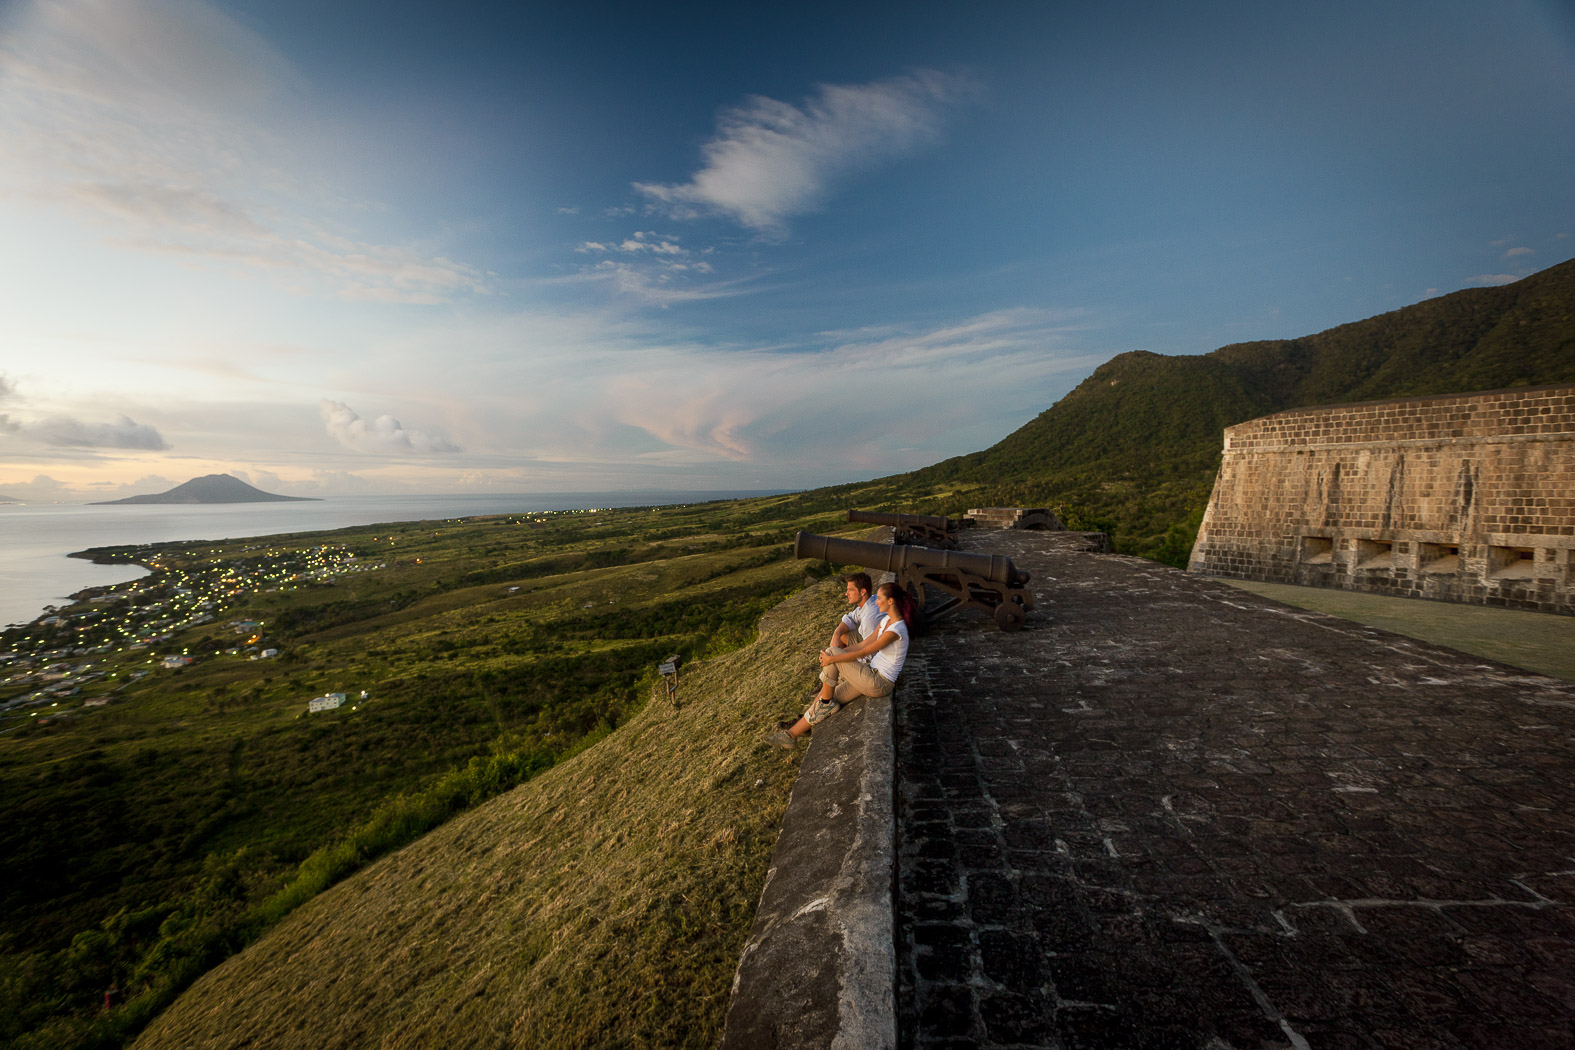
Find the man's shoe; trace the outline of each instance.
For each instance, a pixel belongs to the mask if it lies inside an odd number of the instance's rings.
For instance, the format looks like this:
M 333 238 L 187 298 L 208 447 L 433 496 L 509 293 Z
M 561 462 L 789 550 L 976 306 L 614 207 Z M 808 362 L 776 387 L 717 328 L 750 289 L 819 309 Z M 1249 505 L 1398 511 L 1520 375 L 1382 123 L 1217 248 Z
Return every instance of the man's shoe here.
M 770 743 L 786 750 L 796 750 L 796 740 L 785 730 L 779 730 L 768 738 Z

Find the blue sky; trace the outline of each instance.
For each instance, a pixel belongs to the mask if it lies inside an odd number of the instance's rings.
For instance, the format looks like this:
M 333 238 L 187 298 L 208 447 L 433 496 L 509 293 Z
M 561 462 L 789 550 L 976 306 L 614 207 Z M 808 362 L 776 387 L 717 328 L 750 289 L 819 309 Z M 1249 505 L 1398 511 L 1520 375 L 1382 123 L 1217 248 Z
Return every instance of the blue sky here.
M 1564 2 L 1089 4 L 502 5 L 219 0 L 13 0 L 0 8 L 0 492 L 31 498 L 92 498 L 164 487 L 218 470 L 291 494 L 795 487 L 885 475 L 988 446 L 1059 398 L 1101 362 L 1128 349 L 1200 354 L 1232 341 L 1302 335 L 1465 287 L 1505 283 L 1575 254 L 1575 12 Z

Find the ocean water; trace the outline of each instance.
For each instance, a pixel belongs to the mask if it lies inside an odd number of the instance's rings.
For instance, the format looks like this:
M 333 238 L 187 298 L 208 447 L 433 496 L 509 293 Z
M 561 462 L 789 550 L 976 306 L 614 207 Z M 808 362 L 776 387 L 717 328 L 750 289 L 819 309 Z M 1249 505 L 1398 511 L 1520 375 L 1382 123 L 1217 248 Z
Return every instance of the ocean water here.
M 671 504 L 775 494 L 786 490 L 578 493 L 342 497 L 315 502 L 197 505 L 0 504 L 0 625 L 27 622 L 40 615 L 46 605 L 63 605 L 71 594 L 85 587 L 123 582 L 145 574 L 139 566 L 104 566 L 66 556 L 91 547 L 182 540 L 216 540 L 384 523 L 522 512 Z

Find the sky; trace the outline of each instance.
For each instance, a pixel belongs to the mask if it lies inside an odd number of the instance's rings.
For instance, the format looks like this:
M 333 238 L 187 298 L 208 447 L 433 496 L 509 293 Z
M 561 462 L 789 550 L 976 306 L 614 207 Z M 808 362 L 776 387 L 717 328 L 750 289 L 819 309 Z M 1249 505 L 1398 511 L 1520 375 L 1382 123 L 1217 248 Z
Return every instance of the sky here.
M 1305 335 L 1466 287 L 1505 284 L 1575 255 L 1575 5 L 1568 0 L 1146 3 L 572 4 L 318 0 L 0 0 L 0 494 L 31 500 L 109 499 L 223 471 L 288 495 L 799 488 L 883 476 L 988 447 L 1050 406 L 1103 362 L 1124 351 L 1202 354 L 1231 342 Z

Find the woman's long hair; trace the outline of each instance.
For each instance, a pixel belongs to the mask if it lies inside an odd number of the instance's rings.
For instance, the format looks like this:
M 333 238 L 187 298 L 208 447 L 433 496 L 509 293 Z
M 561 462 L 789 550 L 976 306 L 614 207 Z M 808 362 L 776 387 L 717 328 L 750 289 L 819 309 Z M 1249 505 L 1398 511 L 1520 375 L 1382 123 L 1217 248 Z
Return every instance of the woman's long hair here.
M 877 589 L 877 593 L 893 602 L 894 608 L 903 621 L 905 625 L 912 626 L 914 611 L 914 606 L 911 598 L 905 589 L 892 582 L 887 582 L 880 585 Z

